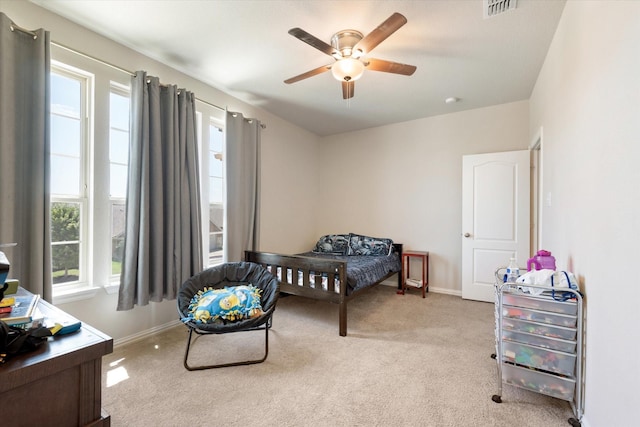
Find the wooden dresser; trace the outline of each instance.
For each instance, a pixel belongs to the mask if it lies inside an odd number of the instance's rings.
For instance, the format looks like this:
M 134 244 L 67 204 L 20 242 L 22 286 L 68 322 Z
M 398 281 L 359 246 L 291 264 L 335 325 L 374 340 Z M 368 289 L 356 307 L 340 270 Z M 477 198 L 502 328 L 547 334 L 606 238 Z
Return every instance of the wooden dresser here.
M 67 335 L 52 337 L 35 351 L 17 356 L 0 366 L 0 426 L 110 426 L 110 416 L 102 411 L 101 399 L 102 356 L 113 352 L 113 342 L 112 338 L 84 323 L 79 331 Z M 68 319 L 72 317 L 41 299 L 38 308 L 47 319 Z

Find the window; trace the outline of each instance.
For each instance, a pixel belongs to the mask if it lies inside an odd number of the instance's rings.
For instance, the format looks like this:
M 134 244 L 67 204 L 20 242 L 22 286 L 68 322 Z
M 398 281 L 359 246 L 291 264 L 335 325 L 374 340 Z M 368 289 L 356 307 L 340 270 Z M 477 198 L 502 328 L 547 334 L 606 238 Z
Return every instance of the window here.
M 86 191 L 87 185 L 85 165 L 87 154 L 87 137 L 89 94 L 88 88 L 92 78 L 91 74 L 57 64 L 52 66 L 51 80 L 51 197 L 52 280 L 54 284 L 62 284 L 78 282 L 86 280 L 86 249 L 88 241 L 86 229 L 87 225 L 86 217 L 88 200 Z
M 130 99 L 130 75 L 89 58 L 52 46 L 51 91 L 51 177 L 52 259 L 54 302 L 67 301 L 93 294 L 99 287 L 103 287 L 110 293 L 118 291 L 123 251 L 128 163 Z M 214 265 L 222 262 L 224 218 L 224 134 L 222 124 L 223 112 L 204 104 L 198 104 L 198 138 L 201 156 L 202 205 L 204 258 L 205 265 Z
M 123 253 L 125 226 L 125 204 L 127 184 L 129 141 L 129 121 L 130 97 L 128 89 L 113 83 L 111 88 L 110 99 L 110 126 L 109 147 L 110 169 L 110 214 L 111 248 L 111 282 L 119 281 Z
M 200 152 L 201 198 L 202 237 L 204 246 L 203 251 L 204 258 L 203 262 L 205 267 L 218 265 L 223 262 L 224 235 L 224 218 L 225 214 L 224 205 L 226 188 L 225 181 L 224 143 L 225 137 L 223 125 L 223 112 L 205 103 L 197 103 L 197 119 L 198 141 Z
M 209 215 L 208 222 L 209 235 L 208 244 L 208 265 L 212 266 L 222 262 L 223 255 L 224 197 L 224 165 L 223 156 L 224 134 L 222 128 L 212 121 L 209 125 L 208 166 L 208 182 L 209 186 L 208 191 Z
M 130 75 L 88 58 L 52 45 L 51 88 L 51 219 L 53 295 L 55 304 L 92 295 L 102 286 L 109 292 L 116 292 L 120 266 L 118 254 L 122 244 L 118 240 L 123 225 L 128 153 Z

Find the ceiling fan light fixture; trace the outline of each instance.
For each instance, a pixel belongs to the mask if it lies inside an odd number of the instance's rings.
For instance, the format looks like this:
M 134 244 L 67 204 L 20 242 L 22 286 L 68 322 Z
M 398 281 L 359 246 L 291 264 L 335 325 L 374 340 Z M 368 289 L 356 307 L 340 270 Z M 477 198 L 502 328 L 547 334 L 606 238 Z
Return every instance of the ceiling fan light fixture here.
M 359 31 L 346 29 L 335 33 L 328 44 L 298 27 L 290 29 L 288 33 L 321 52 L 334 58 L 335 62 L 331 64 L 321 66 L 283 81 L 288 85 L 325 72 L 330 69 L 335 79 L 341 82 L 343 99 L 351 99 L 354 95 L 355 81 L 361 77 L 365 69 L 408 76 L 412 75 L 416 70 L 416 66 L 378 59 L 370 58 L 365 58 L 372 50 L 406 23 L 407 19 L 397 11 L 365 36 Z
M 336 80 L 341 81 L 346 81 L 346 82 L 358 80 L 362 75 L 366 66 L 359 60 L 352 58 L 345 58 L 339 60 L 332 66 L 331 70 L 333 75 Z
M 353 58 L 357 59 L 363 56 L 364 55 L 364 51 L 361 49 L 353 49 L 351 56 Z

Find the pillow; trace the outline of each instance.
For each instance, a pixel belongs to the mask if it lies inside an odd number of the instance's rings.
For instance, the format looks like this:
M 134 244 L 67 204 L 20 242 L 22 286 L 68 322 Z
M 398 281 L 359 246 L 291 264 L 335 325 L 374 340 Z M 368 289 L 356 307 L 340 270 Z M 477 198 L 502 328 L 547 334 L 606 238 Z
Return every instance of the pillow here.
M 186 320 L 194 320 L 198 323 L 230 322 L 257 317 L 263 314 L 260 298 L 262 290 L 250 284 L 215 289 L 210 287 L 201 290 L 191 299 Z
M 318 253 L 327 253 L 341 255 L 346 255 L 348 250 L 349 244 L 349 234 L 333 234 L 329 235 L 325 235 L 320 238 L 311 252 Z
M 349 236 L 349 246 L 347 255 L 361 255 L 382 256 L 386 256 L 391 254 L 393 250 L 393 242 L 391 239 L 383 238 L 378 238 L 351 233 Z

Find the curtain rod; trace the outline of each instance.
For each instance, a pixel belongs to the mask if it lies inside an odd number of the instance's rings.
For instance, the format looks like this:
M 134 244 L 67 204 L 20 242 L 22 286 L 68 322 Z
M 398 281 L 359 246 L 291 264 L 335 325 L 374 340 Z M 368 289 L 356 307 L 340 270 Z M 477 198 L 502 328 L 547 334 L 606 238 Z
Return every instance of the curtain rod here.
M 37 39 L 37 33 L 33 31 L 23 28 L 17 25 L 12 21 L 11 20 L 10 29 L 12 31 L 18 30 L 19 31 L 30 35 L 33 36 L 33 39 Z
M 135 73 L 131 71 L 118 66 L 100 59 L 88 54 L 81 52 L 69 47 L 54 41 L 50 41 L 53 45 L 68 51 L 83 57 L 94 61 L 112 68 L 118 71 L 122 72 L 131 76 L 135 76 Z M 226 108 L 216 105 L 200 99 L 196 97 L 196 100 L 210 106 L 218 109 L 222 111 L 226 111 Z
M 93 56 L 79 51 L 54 41 L 51 41 L 51 45 L 52 44 L 60 48 L 83 57 L 94 61 L 129 75 L 134 77 L 135 73 L 131 71 L 118 66 Z M 218 109 L 222 111 L 227 111 L 227 109 L 196 97 L 195 99 L 200 102 L 211 107 Z M 266 129 L 266 125 L 262 123 L 260 125 L 262 129 Z
M 116 70 L 132 76 L 136 75 L 133 72 L 120 67 L 95 57 L 76 50 L 64 45 L 54 41 L 49 42 L 55 46 L 96 62 L 100 63 Z M 10 25 L 10 30 L 13 31 L 17 30 L 24 33 L 31 35 L 35 39 L 37 39 L 37 33 L 33 31 L 23 28 L 19 26 L 12 21 Z M 200 99 L 196 97 L 196 100 L 200 102 L 223 111 L 227 109 L 216 105 Z
M 115 65 L 88 54 L 79 51 L 62 44 L 54 41 L 50 41 L 51 44 L 65 50 L 94 61 L 134 77 L 135 73 L 131 71 Z M 17 26 L 12 20 L 10 26 L 11 31 L 17 30 L 30 35 L 35 39 L 37 39 L 37 33 L 33 31 Z M 195 100 L 209 106 L 223 111 L 227 111 L 227 109 L 196 97 Z M 266 125 L 262 123 L 260 125 L 262 129 L 266 129 Z
M 101 59 L 95 57 L 91 55 L 81 52 L 69 47 L 54 41 L 50 41 L 53 45 L 70 52 L 112 68 L 118 71 L 122 72 L 131 76 L 135 76 L 135 73 L 131 71 L 110 63 Z M 218 109 L 222 111 L 227 111 L 227 109 L 196 97 L 195 100 L 214 108 Z M 33 32 L 23 29 L 19 29 L 22 31 L 35 35 Z M 262 129 L 266 129 L 266 125 L 262 123 L 260 125 Z

